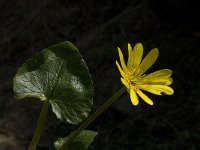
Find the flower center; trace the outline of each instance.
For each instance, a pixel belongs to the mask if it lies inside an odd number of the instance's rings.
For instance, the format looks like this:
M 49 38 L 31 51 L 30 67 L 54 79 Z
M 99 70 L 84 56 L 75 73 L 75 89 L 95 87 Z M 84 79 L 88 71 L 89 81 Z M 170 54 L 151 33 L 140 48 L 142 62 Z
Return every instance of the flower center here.
M 133 77 L 135 78 L 131 78 L 130 81 L 132 85 L 136 85 L 137 79 L 138 78 Z
M 133 72 L 134 71 L 128 71 L 126 75 L 126 79 L 129 84 L 133 86 L 136 86 L 137 80 L 138 82 L 138 77 L 135 76 Z
M 133 76 L 128 76 L 127 79 L 128 83 L 132 85 L 133 86 L 135 86 L 137 81 L 137 78 Z

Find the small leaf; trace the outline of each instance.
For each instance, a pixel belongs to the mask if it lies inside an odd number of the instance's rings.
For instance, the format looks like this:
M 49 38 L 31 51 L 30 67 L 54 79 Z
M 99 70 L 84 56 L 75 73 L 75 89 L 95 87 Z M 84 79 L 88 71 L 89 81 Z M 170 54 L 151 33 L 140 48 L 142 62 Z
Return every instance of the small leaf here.
M 65 150 L 87 150 L 89 146 L 93 141 L 95 137 L 97 134 L 97 132 L 87 130 L 83 130 L 74 140 L 70 143 L 69 144 L 66 148 Z M 64 143 L 66 143 L 68 138 L 66 137 L 64 138 L 60 138 L 54 143 L 56 150 L 58 150 L 62 147 Z
M 44 101 L 48 100 L 50 102 L 53 111 L 60 120 L 74 124 L 76 124 L 80 122 L 87 117 L 91 109 L 92 104 L 93 90 L 92 79 L 85 62 L 80 55 L 76 47 L 72 43 L 68 42 L 62 42 L 45 49 L 34 57 L 30 59 L 19 68 L 17 73 L 14 79 L 14 90 L 16 98 L 20 99 L 28 97 L 34 97 Z

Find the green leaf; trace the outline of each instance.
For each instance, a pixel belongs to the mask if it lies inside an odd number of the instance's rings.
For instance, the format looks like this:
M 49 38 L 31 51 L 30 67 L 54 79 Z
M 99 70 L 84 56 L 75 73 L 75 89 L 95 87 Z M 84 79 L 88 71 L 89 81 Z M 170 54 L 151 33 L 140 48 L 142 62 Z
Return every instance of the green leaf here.
M 53 111 L 60 120 L 74 124 L 77 124 L 87 117 L 89 112 L 90 112 L 93 101 L 92 102 L 93 92 L 93 88 L 91 76 L 85 62 L 84 61 L 79 53 L 77 48 L 71 43 L 66 41 L 52 46 L 45 49 L 34 57 L 26 62 L 19 68 L 17 73 L 14 79 L 14 89 L 15 97 L 18 99 L 29 97 L 34 97 L 39 99 L 42 101 L 49 101 L 51 105 Z
M 72 142 L 67 145 L 69 146 L 66 146 L 65 150 L 87 150 L 89 146 L 93 141 L 95 137 L 97 134 L 97 132 L 87 130 L 83 130 Z M 63 145 L 63 144 L 67 142 L 68 137 L 64 137 L 66 138 L 60 138 L 54 143 L 56 150 L 59 150 Z

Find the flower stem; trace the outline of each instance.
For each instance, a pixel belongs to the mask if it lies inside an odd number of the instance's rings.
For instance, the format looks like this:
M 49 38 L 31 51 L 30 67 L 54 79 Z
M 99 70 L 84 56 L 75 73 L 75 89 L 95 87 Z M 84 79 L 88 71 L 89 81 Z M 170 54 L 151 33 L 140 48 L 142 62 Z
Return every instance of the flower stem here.
M 36 150 L 36 148 L 38 144 L 42 131 L 44 127 L 48 111 L 50 104 L 48 101 L 44 101 L 43 104 L 42 110 L 41 110 L 39 118 L 37 124 L 32 140 L 30 145 L 29 146 L 28 150 Z
M 66 148 L 68 144 L 69 143 L 77 136 L 87 127 L 89 126 L 87 125 L 90 125 L 95 119 L 96 118 L 103 112 L 114 102 L 126 91 L 126 88 L 124 87 L 120 89 L 110 98 L 101 106 L 95 111 L 97 112 L 95 112 L 85 120 L 85 122 L 76 130 L 69 135 L 68 138 L 67 142 L 63 144 L 61 148 L 58 150 L 66 150 Z

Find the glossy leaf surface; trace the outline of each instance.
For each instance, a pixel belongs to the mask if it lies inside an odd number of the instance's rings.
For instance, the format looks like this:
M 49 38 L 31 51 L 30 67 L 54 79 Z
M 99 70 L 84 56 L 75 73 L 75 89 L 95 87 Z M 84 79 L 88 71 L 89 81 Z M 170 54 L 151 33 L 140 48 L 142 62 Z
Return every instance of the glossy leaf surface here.
M 89 146 L 93 141 L 95 137 L 97 134 L 97 132 L 87 130 L 83 130 L 74 140 L 70 143 L 69 144 L 66 148 L 65 150 L 87 150 Z M 54 143 L 56 150 L 59 150 L 62 146 L 67 140 L 67 136 L 66 138 L 60 138 Z
M 80 122 L 87 117 L 91 109 L 92 104 L 93 90 L 92 80 L 86 64 L 79 53 L 77 49 L 72 43 L 68 42 L 64 42 L 51 46 L 39 53 L 34 57 L 26 62 L 19 68 L 17 73 L 14 79 L 14 92 L 17 99 L 22 99 L 28 97 L 34 97 L 39 99 L 42 101 L 49 101 L 51 105 L 53 111 L 60 120 L 74 124 L 76 124 Z

